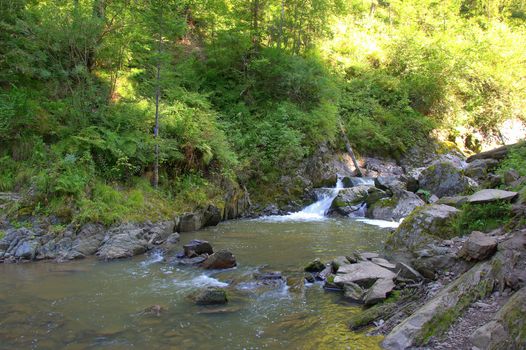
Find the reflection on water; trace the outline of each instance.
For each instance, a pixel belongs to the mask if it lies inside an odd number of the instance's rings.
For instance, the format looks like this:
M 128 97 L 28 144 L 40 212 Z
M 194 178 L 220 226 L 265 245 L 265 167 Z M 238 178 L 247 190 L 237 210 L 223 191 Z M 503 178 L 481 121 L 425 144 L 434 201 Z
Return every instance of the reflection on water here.
M 347 320 L 352 313 L 359 312 L 359 308 L 343 302 L 337 294 L 324 292 L 319 284 L 303 286 L 301 270 L 305 263 L 317 257 L 328 259 L 357 249 L 377 251 L 387 231 L 363 223 L 332 219 L 319 222 L 288 222 L 232 221 L 200 232 L 182 235 L 183 244 L 194 238 L 208 239 L 216 249 L 226 248 L 234 252 L 239 264 L 237 268 L 224 271 L 210 271 L 167 265 L 162 254 L 155 252 L 134 259 L 105 263 L 90 259 L 63 264 L 43 263 L 12 265 L 0 265 L 0 349 L 241 349 L 376 349 L 380 340 L 348 331 Z M 230 299 L 229 305 L 211 308 L 193 305 L 188 296 L 197 289 L 206 286 L 227 287 Z M 289 282 L 266 285 L 254 284 L 252 274 L 262 269 L 283 272 Z M 160 315 L 143 311 L 154 304 L 162 308 Z

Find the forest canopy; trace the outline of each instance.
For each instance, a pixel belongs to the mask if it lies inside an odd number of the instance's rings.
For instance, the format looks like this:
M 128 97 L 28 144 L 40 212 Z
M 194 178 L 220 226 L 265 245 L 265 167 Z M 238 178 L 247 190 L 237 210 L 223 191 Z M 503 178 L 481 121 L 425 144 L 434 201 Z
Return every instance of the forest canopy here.
M 500 125 L 508 119 L 526 120 L 526 0 L 391 0 L 55 0 L 0 0 L 0 191 L 28 191 L 34 199 L 26 211 L 51 212 L 80 220 L 96 218 L 108 223 L 131 210 L 143 210 L 146 202 L 159 208 L 169 203 L 179 209 L 200 204 L 220 194 L 225 181 L 239 182 L 253 188 L 275 181 L 323 144 L 343 149 L 344 145 L 338 134 L 340 124 L 357 153 L 399 158 L 413 146 L 437 131 L 452 139 L 474 131 L 486 136 L 498 135 Z M 160 190 L 154 190 L 149 186 L 157 155 L 159 160 Z M 116 202 L 125 203 L 117 214 L 107 217 L 103 213 Z M 154 137 L 156 106 L 159 112 L 158 138 Z M 475 150 L 478 144 L 467 142 L 465 148 Z

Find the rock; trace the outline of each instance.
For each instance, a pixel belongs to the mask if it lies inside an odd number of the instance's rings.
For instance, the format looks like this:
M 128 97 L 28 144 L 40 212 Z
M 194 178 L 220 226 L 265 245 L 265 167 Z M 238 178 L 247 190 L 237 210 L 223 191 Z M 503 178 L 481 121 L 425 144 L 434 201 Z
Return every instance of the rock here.
M 34 260 L 36 255 L 37 248 L 39 247 L 39 243 L 37 241 L 33 240 L 26 240 L 18 244 L 14 253 L 14 257 L 20 259 Z
M 357 284 L 352 282 L 348 282 L 348 283 L 343 284 L 343 287 L 344 297 L 353 301 L 358 302 L 362 301 L 362 297 L 363 297 L 365 293 L 364 289 Z
M 414 281 L 419 281 L 423 279 L 423 276 L 417 271 L 407 264 L 402 262 L 398 262 L 396 265 L 397 277 L 399 279 Z
M 381 190 L 393 192 L 393 190 L 407 190 L 407 188 L 406 183 L 401 181 L 400 177 L 394 176 L 381 176 L 383 177 L 378 177 L 374 179 L 374 185 Z
M 213 249 L 209 242 L 202 240 L 192 240 L 192 241 L 185 245 L 183 245 L 184 253 L 185 257 L 193 257 L 198 256 L 202 254 L 209 254 L 209 255 L 213 254 Z
M 382 278 L 377 280 L 367 292 L 364 297 L 364 301 L 366 305 L 373 305 L 386 299 L 388 294 L 396 287 L 392 279 L 386 279 Z
M 378 253 L 366 252 L 361 252 L 357 254 L 361 255 L 360 256 L 361 260 L 370 260 L 374 258 L 378 258 L 379 256 L 379 254 Z
M 171 244 L 175 244 L 179 242 L 180 241 L 180 237 L 179 233 L 172 233 L 171 235 L 167 237 L 166 242 L 166 243 Z
M 326 268 L 320 272 L 319 273 L 315 273 L 315 278 L 321 281 L 325 281 L 328 277 L 330 275 L 333 273 L 333 267 L 331 266 L 326 266 Z
M 111 236 L 104 241 L 102 245 L 98 250 L 96 254 L 100 259 L 107 260 L 125 258 L 144 253 L 148 250 L 148 242 L 140 237 L 140 230 L 133 230 L 127 233 L 122 233 Z
M 198 305 L 208 305 L 227 304 L 228 300 L 226 291 L 220 288 L 211 287 L 201 291 L 194 296 L 195 303 Z
M 201 213 L 185 213 L 180 217 L 178 221 L 178 225 L 176 231 L 180 233 L 187 232 L 197 231 L 203 227 L 203 217 Z
M 206 269 L 226 269 L 235 267 L 237 265 L 235 257 L 232 253 L 226 250 L 219 250 L 208 257 L 200 266 Z
M 480 191 L 479 191 L 468 197 L 468 202 L 470 203 L 477 204 L 488 203 L 496 201 L 511 201 L 518 196 L 517 192 L 506 191 L 497 189 L 485 189 Z
M 391 263 L 390 262 L 386 260 L 381 258 L 376 257 L 371 259 L 372 262 L 382 267 L 392 270 L 396 268 L 396 265 Z
M 315 259 L 315 260 L 308 264 L 304 269 L 305 272 L 319 272 L 325 269 L 325 265 L 319 260 L 321 259 Z
M 335 258 L 334 258 L 331 263 L 332 271 L 334 273 L 336 273 L 340 267 L 341 266 L 345 265 L 350 264 L 349 260 L 345 257 L 344 256 L 340 256 Z
M 163 312 L 167 309 L 160 305 L 153 305 L 144 309 L 141 313 L 143 315 L 152 315 L 158 317 L 160 317 Z
M 280 281 L 284 280 L 282 273 L 278 271 L 274 271 L 270 272 L 266 272 L 254 273 L 253 276 L 255 280 L 260 281 Z
M 487 350 L 491 349 L 490 344 L 500 344 L 506 340 L 507 335 L 503 325 L 496 321 L 490 321 L 476 330 L 470 337 L 470 340 L 472 344 L 481 350 Z
M 447 196 L 441 198 L 433 204 L 442 204 L 458 208 L 462 207 L 463 204 L 467 203 L 468 197 L 469 196 L 459 196 L 447 197 Z
M 349 188 L 357 186 L 364 186 L 362 185 L 369 186 L 374 186 L 374 179 L 370 177 L 342 177 L 342 182 L 345 188 Z
M 358 210 L 361 203 L 365 202 L 369 194 L 369 186 L 362 185 L 340 190 L 331 205 L 330 211 L 339 213 L 341 215 L 347 216 L 352 212 Z
M 497 250 L 497 240 L 493 237 L 488 236 L 481 232 L 473 231 L 470 235 L 460 251 L 458 255 L 469 261 L 473 260 L 478 261 L 484 260 L 492 256 Z
M 416 209 L 410 216 L 405 219 L 388 240 L 387 244 L 396 250 L 403 249 L 408 249 L 413 251 L 432 241 L 437 238 L 446 239 L 453 237 L 455 233 L 451 224 L 452 220 L 461 212 L 457 209 L 446 205 L 436 204 L 431 204 Z
M 364 287 L 367 287 L 371 285 L 378 279 L 384 278 L 387 279 L 391 279 L 395 278 L 395 274 L 392 272 L 369 261 L 364 261 L 355 264 L 343 265 L 339 270 L 334 279 L 334 283 L 342 286 L 349 282 L 357 284 Z
M 411 261 L 412 264 L 417 271 L 424 277 L 428 279 L 435 279 L 437 274 L 454 268 L 458 269 L 461 273 L 468 269 L 470 266 L 466 264 L 461 264 L 457 258 L 455 254 L 450 253 L 448 254 L 437 255 L 433 255 L 426 257 L 420 257 Z
M 481 181 L 487 178 L 488 174 L 492 171 L 498 166 L 499 162 L 493 159 L 477 159 L 467 165 L 466 169 L 464 171 L 465 175 L 478 181 Z
M 479 185 L 473 180 L 463 175 L 462 169 L 457 167 L 452 162 L 443 161 L 441 162 L 435 162 L 424 170 L 421 174 L 419 178 L 420 187 L 431 192 L 439 197 L 448 196 L 454 196 L 472 190 Z
M 477 265 L 454 281 L 443 289 L 434 297 L 427 302 L 399 324 L 386 336 L 381 345 L 386 349 L 406 349 L 411 347 L 424 345 L 432 335 L 439 335 L 444 331 L 450 327 L 446 322 L 452 322 L 451 314 L 456 315 L 464 310 L 469 304 L 486 295 L 492 291 L 494 284 L 494 280 L 486 278 L 492 269 L 490 264 L 484 263 Z
M 420 199 L 415 193 L 398 189 L 394 189 L 393 197 L 380 199 L 367 211 L 367 217 L 377 219 L 391 221 L 397 221 L 409 215 L 415 208 L 425 205 L 425 202 Z
M 202 215 L 203 219 L 203 227 L 213 226 L 217 226 L 221 221 L 222 217 L 221 215 L 221 211 L 216 206 L 212 205 L 208 205 L 208 207 L 204 210 Z
M 476 160 L 481 159 L 489 159 L 500 160 L 504 159 L 507 155 L 510 148 L 514 147 L 516 145 L 506 145 L 495 149 L 484 152 L 479 153 L 467 158 L 466 162 L 470 163 Z
M 375 187 L 369 187 L 368 191 L 368 195 L 365 201 L 366 205 L 370 208 L 371 207 L 381 199 L 385 198 L 389 198 L 390 196 L 388 193 Z

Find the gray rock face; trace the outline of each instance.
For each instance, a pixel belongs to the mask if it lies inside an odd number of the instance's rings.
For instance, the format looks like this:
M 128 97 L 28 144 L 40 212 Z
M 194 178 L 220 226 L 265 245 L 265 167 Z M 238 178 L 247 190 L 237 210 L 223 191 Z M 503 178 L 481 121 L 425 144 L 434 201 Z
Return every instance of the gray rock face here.
M 372 262 L 382 267 L 392 270 L 396 268 L 396 265 L 391 263 L 388 261 L 382 258 L 381 258 L 376 257 L 371 259 Z
M 394 233 L 392 237 L 388 240 L 388 244 L 395 249 L 403 249 L 407 248 L 413 251 L 432 241 L 437 238 L 445 239 L 450 238 L 455 234 L 451 226 L 451 222 L 460 211 L 456 208 L 445 205 L 437 204 L 431 204 L 417 209 L 408 217 L 402 223 Z
M 479 328 L 470 336 L 470 340 L 472 344 L 481 350 L 489 350 L 496 347 L 496 345 L 503 343 L 506 339 L 507 335 L 503 325 L 496 321 L 491 321 Z
M 350 282 L 343 284 L 343 290 L 345 298 L 349 299 L 356 302 L 361 302 L 363 297 L 365 293 L 365 291 L 362 287 L 355 283 Z
M 213 226 L 217 226 L 221 221 L 222 217 L 221 215 L 221 211 L 217 207 L 213 205 L 209 205 L 203 212 L 203 227 Z
M 209 242 L 201 240 L 193 240 L 187 244 L 183 246 L 185 256 L 190 258 L 204 254 L 214 254 L 213 249 Z
M 409 265 L 402 262 L 398 262 L 396 265 L 397 277 L 398 279 L 414 281 L 419 281 L 423 279 L 423 276 Z
M 97 252 L 97 255 L 100 259 L 107 260 L 117 259 L 131 257 L 146 252 L 148 249 L 148 242 L 140 236 L 140 230 L 133 230 L 126 233 L 122 233 L 110 236 L 104 242 Z
M 203 227 L 203 217 L 201 213 L 184 213 L 180 218 L 177 226 L 176 231 L 180 233 L 185 232 L 191 232 L 199 230 Z
M 336 273 L 339 269 L 342 266 L 350 264 L 349 260 L 345 257 L 344 256 L 341 256 L 334 258 L 331 263 L 332 271 L 334 273 Z
M 226 250 L 219 250 L 213 254 L 208 257 L 200 266 L 206 269 L 226 269 L 235 267 L 237 265 L 235 257 L 232 253 Z
M 468 197 L 468 202 L 470 203 L 477 204 L 488 203 L 496 201 L 511 201 L 518 196 L 517 192 L 506 191 L 497 189 L 485 189 L 480 191 L 479 191 Z
M 391 221 L 397 221 L 407 216 L 416 208 L 425 205 L 425 202 L 418 197 L 415 193 L 399 189 L 393 189 L 393 197 L 380 199 L 367 211 L 367 217 L 377 219 Z
M 499 163 L 497 160 L 491 159 L 478 159 L 468 164 L 464 172 L 465 175 L 478 181 L 485 180 L 489 173 L 497 167 Z
M 396 276 L 394 273 L 369 261 L 365 261 L 354 264 L 344 265 L 338 271 L 334 279 L 334 283 L 342 286 L 348 283 L 355 283 L 361 286 L 367 287 L 373 284 L 377 279 L 392 279 Z
M 201 291 L 194 296 L 195 303 L 198 305 L 209 305 L 226 304 L 228 301 L 227 294 L 225 290 L 218 288 L 208 288 Z
M 177 233 L 172 233 L 171 235 L 167 237 L 166 242 L 166 243 L 171 244 L 175 244 L 179 242 L 180 240 L 180 235 Z
M 383 278 L 377 280 L 368 291 L 365 296 L 364 301 L 366 305 L 373 305 L 386 299 L 388 295 L 395 287 L 395 285 L 392 279 L 387 279 Z
M 459 196 L 447 197 L 448 196 L 440 198 L 437 202 L 436 200 L 435 204 L 442 204 L 450 206 L 457 208 L 460 208 L 463 204 L 467 203 L 468 197 L 469 196 Z
M 376 177 L 374 181 L 375 187 L 385 191 L 389 191 L 393 192 L 393 190 L 407 190 L 407 186 L 405 182 L 401 181 L 401 177 L 397 176 L 384 176 L 380 177 Z
M 440 161 L 434 163 L 425 169 L 420 175 L 419 179 L 420 187 L 431 192 L 439 197 L 448 196 L 454 196 L 476 188 L 478 185 L 474 180 L 464 175 L 462 169 L 447 161 Z
M 38 250 L 40 246 L 40 240 L 36 233 L 26 228 L 16 229 L 8 230 L 5 235 L 0 241 L 0 259 L 5 258 L 32 260 L 35 259 Z
M 325 269 L 325 265 L 319 260 L 321 259 L 315 259 L 315 260 L 308 264 L 304 269 L 305 272 L 319 272 L 324 270 Z
M 22 241 L 16 248 L 15 252 L 14 253 L 14 257 L 21 259 L 33 260 L 35 258 L 36 252 L 37 249 L 39 245 L 37 241 L 31 240 L 25 240 L 27 241 Z
M 496 252 L 497 248 L 497 240 L 481 232 L 475 231 L 470 235 L 465 243 L 459 253 L 460 256 L 469 261 L 473 260 L 478 261 L 484 260 L 492 256 Z

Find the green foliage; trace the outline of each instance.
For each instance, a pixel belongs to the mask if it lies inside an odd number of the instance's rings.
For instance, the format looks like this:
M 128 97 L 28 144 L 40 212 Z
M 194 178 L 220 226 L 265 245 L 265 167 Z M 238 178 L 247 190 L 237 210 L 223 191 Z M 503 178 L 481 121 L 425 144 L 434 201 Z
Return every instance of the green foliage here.
M 468 234 L 475 230 L 478 231 L 486 232 L 502 226 L 508 222 L 512 216 L 511 205 L 510 203 L 501 201 L 484 204 L 473 204 L 467 203 L 462 206 L 460 214 L 454 219 L 453 226 L 458 235 L 463 235 Z
M 522 142 L 514 147 L 510 149 L 510 150 L 506 158 L 501 162 L 497 173 L 501 174 L 501 175 L 507 171 L 512 170 L 516 171 L 520 176 L 526 176 L 526 143 Z
M 5 232 L 1 230 L 0 231 L 0 240 L 4 238 L 5 236 Z

